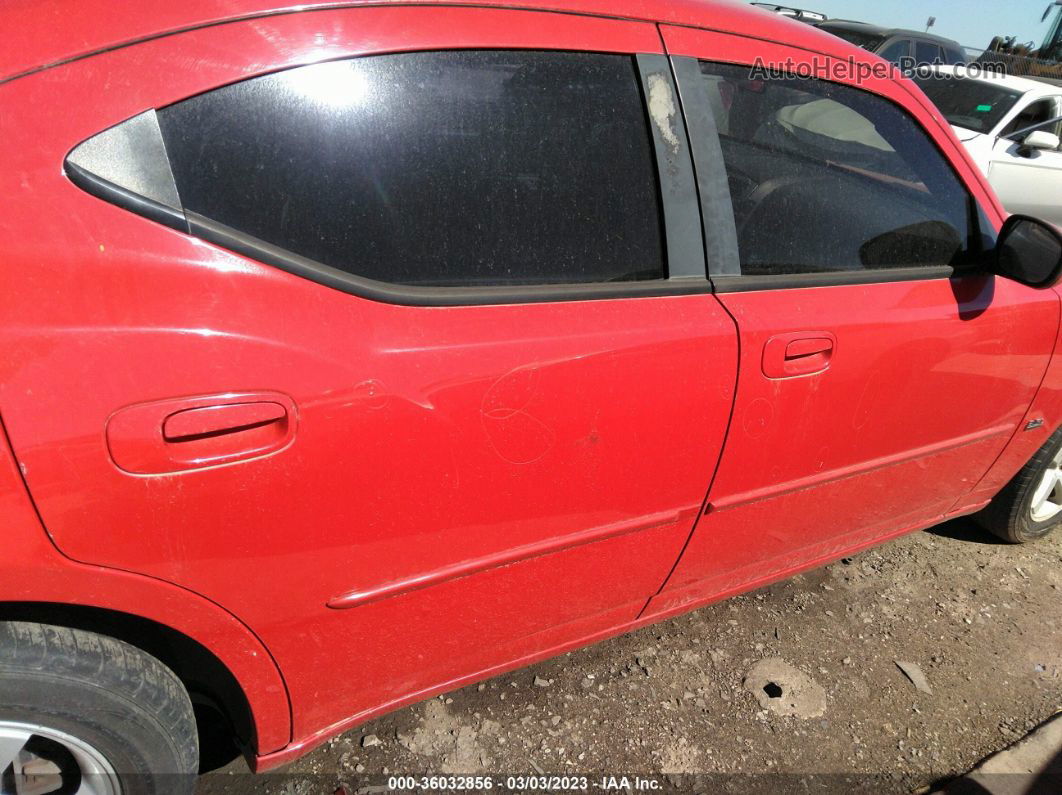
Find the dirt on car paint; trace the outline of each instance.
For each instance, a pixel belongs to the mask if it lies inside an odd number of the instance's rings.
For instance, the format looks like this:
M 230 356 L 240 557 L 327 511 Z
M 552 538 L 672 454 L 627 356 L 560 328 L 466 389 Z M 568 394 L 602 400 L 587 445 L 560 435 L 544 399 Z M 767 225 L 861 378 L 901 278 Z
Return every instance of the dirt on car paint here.
M 921 792 L 971 768 L 979 759 L 1013 742 L 1062 707 L 1062 534 L 1021 548 L 999 542 L 966 519 L 908 537 L 805 575 L 408 708 L 346 733 L 278 773 L 250 777 L 242 760 L 200 778 L 200 793 L 381 792 L 391 775 L 493 774 L 500 790 L 507 775 L 587 775 L 591 791 L 600 791 L 603 777 L 627 775 L 626 790 L 636 789 L 636 775 L 665 789 L 841 792 L 862 784 L 880 792 Z M 350 676 L 383 661 L 351 661 Z M 906 665 L 922 676 L 919 688 Z

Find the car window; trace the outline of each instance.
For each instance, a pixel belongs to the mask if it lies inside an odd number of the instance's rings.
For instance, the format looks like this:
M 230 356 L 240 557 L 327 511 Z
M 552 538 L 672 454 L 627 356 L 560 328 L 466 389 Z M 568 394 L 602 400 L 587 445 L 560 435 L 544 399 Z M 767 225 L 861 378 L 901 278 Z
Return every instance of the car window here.
M 896 105 L 866 92 L 830 82 L 777 75 L 770 80 L 752 79 L 746 67 L 701 62 L 717 124 L 734 207 L 742 275 L 798 274 L 960 264 L 966 254 L 970 229 L 970 198 L 960 180 L 920 126 Z
M 886 60 L 898 65 L 902 59 L 910 55 L 910 40 L 906 39 L 899 39 L 890 43 L 883 49 L 877 53 Z
M 1042 129 L 1053 133 L 1062 139 L 1062 96 L 1053 98 L 1053 123 L 1044 126 Z
M 364 57 L 297 68 L 229 85 L 159 110 L 159 122 L 184 208 L 266 243 L 357 276 L 394 284 L 430 286 L 561 284 L 661 279 L 665 272 L 663 235 L 653 148 L 635 64 L 631 57 L 601 54 L 515 51 L 446 51 Z
M 919 65 L 943 64 L 944 60 L 940 46 L 934 43 L 922 41 L 915 41 L 915 59 Z
M 827 24 L 819 24 L 817 27 L 866 50 L 873 51 L 884 41 L 884 37 L 879 34 L 865 32 L 851 29 L 846 27 Z
M 948 65 L 958 65 L 965 64 L 967 60 L 967 56 L 962 50 L 949 47 L 943 47 L 945 62 Z
M 1025 129 L 1051 121 L 1058 117 L 1058 104 L 1056 98 L 1044 98 L 1031 103 L 1020 112 L 1004 129 L 1001 135 L 1005 137 Z M 1059 125 L 1048 125 L 1040 128 L 1046 131 L 1058 134 Z
M 982 133 L 988 133 L 995 129 L 1022 96 L 1021 92 L 1005 88 L 991 82 L 959 77 L 941 72 L 929 74 L 917 73 L 913 79 L 952 125 Z

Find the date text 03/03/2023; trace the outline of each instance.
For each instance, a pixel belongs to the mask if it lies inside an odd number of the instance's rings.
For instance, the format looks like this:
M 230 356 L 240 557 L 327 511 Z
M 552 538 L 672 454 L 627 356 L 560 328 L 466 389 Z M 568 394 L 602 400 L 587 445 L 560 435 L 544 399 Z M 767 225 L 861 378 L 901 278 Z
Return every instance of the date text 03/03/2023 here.
M 585 791 L 591 788 L 604 791 L 654 791 L 662 789 L 662 783 L 654 778 L 630 777 L 622 775 L 603 776 L 593 781 L 586 776 L 517 775 L 496 779 L 490 776 L 393 776 L 387 779 L 387 788 L 391 790 L 422 790 L 447 791 L 503 789 L 513 791 Z

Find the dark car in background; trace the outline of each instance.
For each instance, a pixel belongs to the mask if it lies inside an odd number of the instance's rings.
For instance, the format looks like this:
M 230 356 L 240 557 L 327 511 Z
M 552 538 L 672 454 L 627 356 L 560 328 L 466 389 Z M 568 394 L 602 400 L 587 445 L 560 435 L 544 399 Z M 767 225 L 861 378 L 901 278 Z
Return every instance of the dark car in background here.
M 965 63 L 967 59 L 963 48 L 958 42 L 928 33 L 902 29 L 892 29 L 861 22 L 837 19 L 816 23 L 817 27 L 878 55 L 896 64 L 908 58 L 913 59 L 916 64 L 955 65 Z

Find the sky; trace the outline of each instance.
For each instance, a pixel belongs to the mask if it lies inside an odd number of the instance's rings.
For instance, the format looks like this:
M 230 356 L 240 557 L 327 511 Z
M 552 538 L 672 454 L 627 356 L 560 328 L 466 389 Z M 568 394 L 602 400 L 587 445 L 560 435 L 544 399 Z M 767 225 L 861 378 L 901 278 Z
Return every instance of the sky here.
M 964 46 L 984 50 L 995 35 L 1018 36 L 1019 42 L 1034 41 L 1039 47 L 1049 30 L 1051 17 L 1041 25 L 1040 19 L 1044 11 L 1054 0 L 924 0 L 776 0 L 786 5 L 824 13 L 833 18 L 843 18 L 894 27 L 924 30 L 929 16 L 935 16 L 937 21 L 931 32 L 956 40 Z

